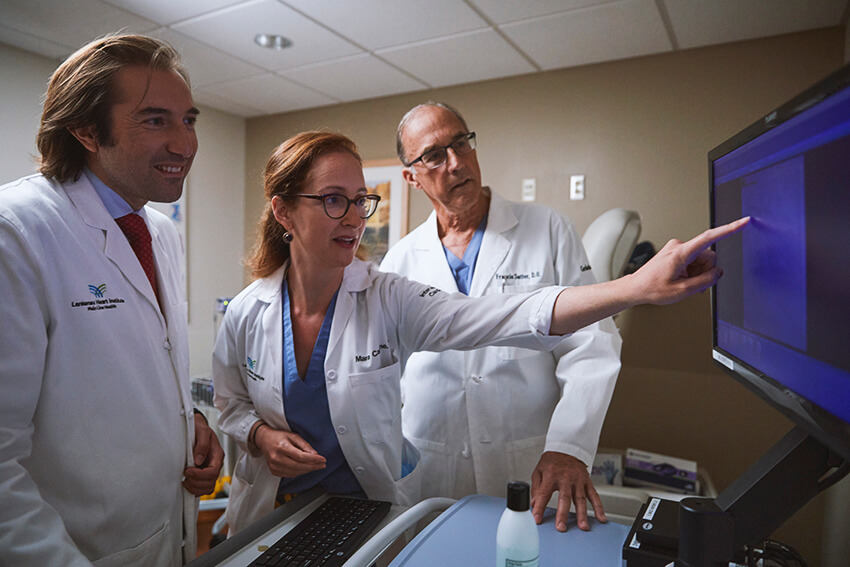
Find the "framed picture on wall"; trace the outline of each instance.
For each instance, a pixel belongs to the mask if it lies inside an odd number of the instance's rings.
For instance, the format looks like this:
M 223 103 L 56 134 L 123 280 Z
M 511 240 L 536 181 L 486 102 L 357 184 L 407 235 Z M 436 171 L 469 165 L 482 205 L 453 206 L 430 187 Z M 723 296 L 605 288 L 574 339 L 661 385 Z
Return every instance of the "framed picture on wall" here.
M 378 194 L 381 198 L 377 211 L 369 218 L 361 241 L 359 257 L 380 263 L 389 248 L 408 232 L 408 205 L 409 185 L 402 176 L 403 166 L 395 159 L 365 161 L 363 170 L 368 193 Z

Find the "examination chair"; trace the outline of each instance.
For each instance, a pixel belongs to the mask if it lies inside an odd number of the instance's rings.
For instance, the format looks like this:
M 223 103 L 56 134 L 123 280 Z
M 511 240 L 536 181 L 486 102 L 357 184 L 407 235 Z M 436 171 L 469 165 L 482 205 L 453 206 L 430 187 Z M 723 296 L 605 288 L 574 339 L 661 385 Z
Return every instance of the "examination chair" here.
M 593 272 L 598 282 L 609 281 L 621 277 L 632 254 L 641 232 L 641 222 L 640 215 L 636 212 L 621 208 L 614 208 L 603 213 L 589 225 L 582 238 L 582 242 L 585 249 Z

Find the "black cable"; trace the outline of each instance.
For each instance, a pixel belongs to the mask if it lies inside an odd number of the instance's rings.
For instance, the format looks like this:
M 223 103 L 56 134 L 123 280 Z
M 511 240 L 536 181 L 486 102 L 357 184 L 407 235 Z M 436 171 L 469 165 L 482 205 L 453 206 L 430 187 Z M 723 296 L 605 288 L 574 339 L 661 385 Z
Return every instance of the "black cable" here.
M 747 567 L 808 567 L 801 554 L 792 547 L 786 544 L 772 540 L 764 540 L 759 548 L 749 547 L 746 549 L 747 555 Z
M 786 544 L 771 540 L 766 540 L 766 546 L 776 549 L 779 556 L 797 563 L 801 567 L 807 567 L 807 564 L 801 554 L 794 548 Z

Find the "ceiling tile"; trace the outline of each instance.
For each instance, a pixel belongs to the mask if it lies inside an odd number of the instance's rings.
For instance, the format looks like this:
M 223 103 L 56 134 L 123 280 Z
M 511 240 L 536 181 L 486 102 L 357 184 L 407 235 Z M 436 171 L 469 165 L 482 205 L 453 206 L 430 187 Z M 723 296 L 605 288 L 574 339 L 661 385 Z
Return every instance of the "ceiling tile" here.
M 278 72 L 280 74 L 301 84 L 329 95 L 339 100 L 350 101 L 402 93 L 425 89 L 426 85 L 408 76 L 390 65 L 371 55 L 363 54 L 309 66 Z
M 214 11 L 232 5 L 246 1 L 244 0 L 182 0 L 178 1 L 170 0 L 103 0 L 114 5 L 153 21 L 161 25 L 167 25 Z
M 840 25 L 848 0 L 748 0 L 744 2 L 737 0 L 664 0 L 674 30 L 681 48 L 687 48 L 752 39 L 793 32 Z
M 537 0 L 530 2 L 495 0 L 468 0 L 473 4 L 493 22 L 499 24 L 541 16 L 549 15 L 599 4 L 607 3 L 612 0 Z
M 486 27 L 487 23 L 483 20 L 465 3 L 460 0 L 344 0 L 282 0 L 287 4 L 322 23 L 361 46 L 371 50 L 400 45 Z
M 676 39 L 676 48 L 698 47 L 846 24 L 847 0 L 293 0 L 0 0 L 0 42 L 59 61 L 90 40 L 111 32 L 148 33 L 172 42 L 183 55 L 200 103 L 245 117 L 483 80 L 670 51 Z M 253 36 L 258 33 L 279 33 L 294 41 L 294 46 L 278 52 L 254 46 Z M 661 17 L 665 11 L 674 37 L 670 37 Z
M 214 92 L 204 91 L 197 89 L 193 89 L 193 98 L 195 103 L 202 106 L 207 106 L 215 109 L 246 118 L 264 115 L 266 113 L 261 110 L 250 107 L 219 96 Z M 204 123 L 204 115 L 203 110 L 199 118 L 199 123 L 198 128 L 202 130 Z
M 54 43 L 29 34 L 18 31 L 0 24 L 0 43 L 4 43 L 32 53 L 38 54 L 51 59 L 62 60 L 66 58 L 72 51 L 72 48 Z
M 97 0 L 76 0 L 72 2 L 64 0 L 2 0 L 3 24 L 18 31 L 30 34 L 40 39 L 68 47 L 73 51 L 96 38 L 122 30 L 131 33 L 143 33 L 154 29 L 158 26 L 153 22 Z
M 206 93 L 252 108 L 256 108 L 267 114 L 271 114 L 333 104 L 339 101 L 296 84 L 284 78 L 271 73 L 258 76 L 196 89 L 200 96 Z
M 626 0 L 501 26 L 501 30 L 525 53 L 544 69 L 548 70 L 651 54 L 672 50 L 672 44 L 653 0 Z
M 173 29 L 204 43 L 214 46 L 241 59 L 269 70 L 277 70 L 355 54 L 362 51 L 350 43 L 275 0 L 259 0 L 224 9 L 211 14 L 174 25 Z M 283 35 L 294 43 L 291 47 L 278 51 L 260 47 L 254 43 L 254 36 L 260 33 Z
M 178 33 L 165 28 L 162 28 L 150 34 L 170 43 L 180 52 L 185 66 L 189 73 L 192 85 L 198 87 L 220 82 L 230 81 L 244 77 L 261 74 L 266 71 L 256 66 L 251 65 Z
M 535 68 L 494 31 L 488 29 L 405 46 L 375 52 L 383 58 L 413 75 L 433 87 L 437 87 L 460 84 L 533 72 Z

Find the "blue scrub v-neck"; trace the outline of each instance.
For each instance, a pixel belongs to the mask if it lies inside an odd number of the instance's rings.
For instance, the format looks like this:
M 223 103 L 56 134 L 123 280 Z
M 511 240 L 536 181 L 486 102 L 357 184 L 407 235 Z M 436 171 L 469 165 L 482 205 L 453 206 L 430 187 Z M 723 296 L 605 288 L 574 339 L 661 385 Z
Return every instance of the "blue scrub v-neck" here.
M 482 242 L 487 223 L 487 216 L 484 217 L 466 248 L 462 260 L 444 246 L 443 247 L 446 258 L 455 280 L 459 291 L 465 295 L 469 295 L 475 266 Z
M 298 373 L 294 350 L 290 304 L 287 282 L 285 278 L 282 285 L 284 370 L 282 379 L 284 413 L 291 430 L 301 436 L 320 454 L 326 458 L 327 466 L 323 469 L 307 473 L 294 478 L 281 478 L 278 490 L 278 501 L 283 502 L 282 495 L 302 492 L 317 485 L 322 487 L 327 492 L 337 494 L 361 493 L 362 489 L 344 457 L 331 420 L 325 380 L 324 364 L 338 292 L 333 297 L 326 313 L 309 362 L 306 374 L 302 380 Z

